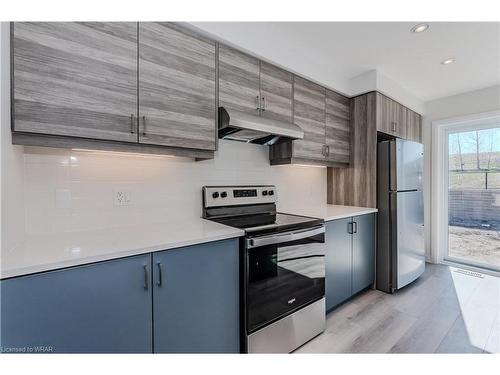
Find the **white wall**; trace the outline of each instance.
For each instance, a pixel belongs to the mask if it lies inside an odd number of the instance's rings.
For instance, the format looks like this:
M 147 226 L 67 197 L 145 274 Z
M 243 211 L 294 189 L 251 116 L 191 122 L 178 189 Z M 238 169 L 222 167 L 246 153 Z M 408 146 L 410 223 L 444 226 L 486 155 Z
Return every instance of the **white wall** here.
M 263 22 L 252 28 L 252 23 L 238 22 L 191 22 L 186 25 L 215 39 L 253 55 L 263 60 L 277 65 L 287 70 L 307 78 L 319 84 L 349 96 L 355 96 L 370 91 L 377 90 L 419 113 L 423 113 L 424 103 L 411 92 L 389 77 L 376 69 L 369 70 L 355 77 L 343 75 L 336 71 L 335 66 L 338 62 L 325 59 L 323 55 L 318 55 L 319 50 L 300 45 L 300 50 L 297 49 L 297 42 L 294 37 L 287 33 L 289 31 L 274 23 Z M 276 40 L 281 40 L 280 44 L 276 46 Z M 269 38 L 270 34 L 274 38 Z
M 432 249 L 432 233 L 435 229 L 437 225 L 432 221 L 431 209 L 432 199 L 437 199 L 438 197 L 431 197 L 432 177 L 432 169 L 437 163 L 437 159 L 432 153 L 432 122 L 435 121 L 457 117 L 494 111 L 500 109 L 500 86 L 498 85 L 435 100 L 425 103 L 425 114 L 423 117 L 423 137 L 425 149 L 424 185 L 425 195 L 425 212 L 426 238 L 427 257 L 434 260 L 437 252 L 436 249 Z
M 368 71 L 349 80 L 349 89 L 350 95 L 356 95 L 372 91 L 378 91 L 395 100 L 416 112 L 421 114 L 425 111 L 424 103 L 408 90 L 389 77 L 374 69 Z
M 9 24 L 3 21 L 0 26 L 0 68 L 1 72 L 0 81 L 1 86 L 0 90 L 1 140 L 0 144 L 1 150 L 1 249 L 9 248 L 15 245 L 19 238 L 22 237 L 24 230 L 24 219 L 23 181 L 24 171 L 23 148 L 19 146 L 13 146 L 11 143 L 10 120 L 10 70 L 9 39 Z
M 303 47 L 298 52 L 296 40 L 284 30 L 272 22 L 266 22 L 258 23 L 258 27 L 251 27 L 252 23 L 238 22 L 192 22 L 184 24 L 212 38 L 274 64 L 294 73 L 299 74 L 317 83 L 350 96 L 349 78 L 336 74 L 332 68 L 332 62 L 317 56 L 317 50 L 311 49 L 305 51 Z M 281 40 L 280 45 L 276 45 L 275 40 Z M 270 40 L 269 35 L 273 36 L 274 42 Z
M 297 200 L 302 204 L 318 205 L 326 203 L 326 168 L 299 166 L 269 166 L 268 147 L 229 141 L 221 141 L 215 159 L 198 162 L 185 158 L 63 150 L 25 147 L 25 184 L 26 230 L 28 234 L 42 234 L 110 228 L 123 225 L 169 221 L 179 218 L 201 217 L 201 186 L 208 185 L 276 184 L 278 192 L 279 207 L 284 208 L 298 205 Z M 133 205 L 127 206 L 115 206 L 113 202 L 114 191 L 123 189 L 130 191 Z

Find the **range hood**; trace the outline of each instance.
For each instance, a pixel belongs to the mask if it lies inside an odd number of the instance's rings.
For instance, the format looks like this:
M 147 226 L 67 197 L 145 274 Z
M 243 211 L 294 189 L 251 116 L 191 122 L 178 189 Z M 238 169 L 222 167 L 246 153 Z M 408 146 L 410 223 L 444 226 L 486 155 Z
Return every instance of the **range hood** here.
M 296 139 L 301 139 L 305 136 L 303 130 L 298 126 L 292 123 L 279 121 L 266 118 L 256 115 L 252 115 L 242 112 L 234 110 L 228 110 L 223 107 L 219 107 L 219 125 L 218 134 L 219 138 L 227 139 L 249 143 L 254 143 L 264 145 L 270 145 Z

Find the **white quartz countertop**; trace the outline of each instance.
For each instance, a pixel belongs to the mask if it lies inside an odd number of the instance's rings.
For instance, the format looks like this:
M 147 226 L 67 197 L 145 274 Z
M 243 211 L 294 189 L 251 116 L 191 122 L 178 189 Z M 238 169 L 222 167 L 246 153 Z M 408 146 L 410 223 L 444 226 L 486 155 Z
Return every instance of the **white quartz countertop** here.
M 298 207 L 292 208 L 287 208 L 278 211 L 285 213 L 314 217 L 324 219 L 325 221 L 329 221 L 339 219 L 355 216 L 373 213 L 379 211 L 375 208 L 360 207 L 337 205 L 326 204 L 319 206 Z
M 197 244 L 243 236 L 245 231 L 199 218 L 194 218 L 162 223 L 122 227 L 96 231 L 89 231 L 47 235 L 28 235 L 17 246 L 10 249 L 2 249 L 0 261 L 0 275 L 2 279 L 96 262 Z M 279 212 L 320 218 L 328 221 L 377 212 L 376 208 L 357 207 L 325 204 L 321 206 L 299 207 L 280 209 Z
M 39 272 L 80 265 L 123 257 L 203 243 L 237 237 L 244 235 L 242 230 L 199 218 L 162 223 L 114 228 L 105 230 L 46 235 L 36 235 L 26 236 L 18 246 L 10 249 L 2 249 L 0 275 L 1 279 Z

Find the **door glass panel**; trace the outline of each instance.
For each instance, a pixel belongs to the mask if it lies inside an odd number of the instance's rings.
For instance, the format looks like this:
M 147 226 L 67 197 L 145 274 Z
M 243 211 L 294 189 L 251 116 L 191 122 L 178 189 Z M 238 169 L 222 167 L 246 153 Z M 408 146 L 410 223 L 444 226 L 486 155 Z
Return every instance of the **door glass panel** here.
M 495 269 L 500 269 L 500 127 L 462 132 L 448 133 L 448 249 L 447 258 L 474 265 Z

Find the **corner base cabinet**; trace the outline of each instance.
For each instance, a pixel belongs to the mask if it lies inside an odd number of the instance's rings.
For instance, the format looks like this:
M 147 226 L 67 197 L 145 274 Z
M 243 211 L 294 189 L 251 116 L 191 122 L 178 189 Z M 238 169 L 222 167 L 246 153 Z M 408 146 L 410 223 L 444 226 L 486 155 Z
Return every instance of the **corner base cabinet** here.
M 376 214 L 372 213 L 343 219 L 334 220 L 326 223 L 326 244 L 327 248 L 325 257 L 326 281 L 326 311 L 331 310 L 357 293 L 370 286 L 374 283 L 375 274 Z
M 236 353 L 240 351 L 239 336 L 239 252 L 238 239 L 230 239 L 102 262 L 2 280 L 0 284 L 1 325 L 0 338 L 0 351 L 6 353 L 150 353 L 154 352 L 171 353 Z

